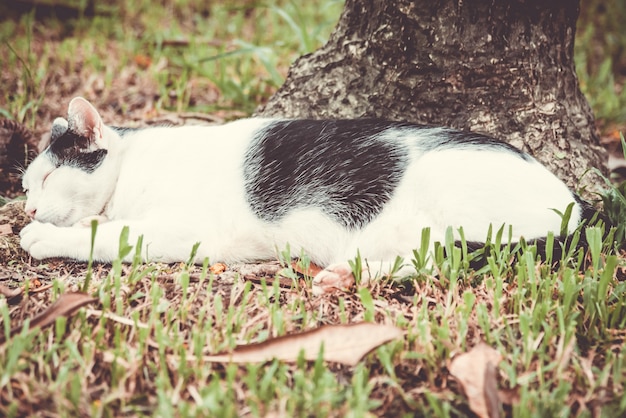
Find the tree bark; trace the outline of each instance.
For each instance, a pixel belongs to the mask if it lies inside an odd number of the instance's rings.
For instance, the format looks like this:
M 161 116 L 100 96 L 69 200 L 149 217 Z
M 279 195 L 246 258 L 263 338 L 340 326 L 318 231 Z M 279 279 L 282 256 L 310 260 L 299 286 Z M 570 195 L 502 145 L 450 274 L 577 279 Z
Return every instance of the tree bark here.
M 600 146 L 592 112 L 578 85 L 573 58 L 575 27 L 579 11 L 579 0 L 347 0 L 341 17 L 329 40 L 322 48 L 297 60 L 292 66 L 285 83 L 256 114 L 264 116 L 327 118 L 375 117 L 451 127 L 491 134 L 531 153 L 571 186 L 583 185 L 593 190 L 597 188 L 597 178 L 586 176 L 578 183 L 588 168 L 595 167 L 606 173 L 606 151 Z

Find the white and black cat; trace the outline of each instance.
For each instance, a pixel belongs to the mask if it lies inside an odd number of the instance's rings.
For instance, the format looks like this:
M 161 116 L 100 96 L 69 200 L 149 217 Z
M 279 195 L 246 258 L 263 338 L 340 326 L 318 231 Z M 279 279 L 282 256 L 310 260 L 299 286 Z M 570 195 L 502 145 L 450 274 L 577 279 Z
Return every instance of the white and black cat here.
M 467 241 L 484 241 L 489 226 L 512 225 L 514 237 L 530 240 L 545 237 L 548 231 L 561 231 L 561 218 L 553 209 L 563 212 L 574 203 L 567 230 L 571 232 L 593 210 L 534 158 L 505 143 L 483 135 L 442 128 L 376 120 L 295 120 L 250 118 L 214 127 L 161 127 L 131 130 L 107 127 L 93 106 L 82 98 L 72 99 L 67 121 L 59 117 L 52 126 L 50 146 L 29 165 L 23 177 L 23 188 L 29 193 L 25 209 L 34 221 L 21 232 L 21 246 L 35 258 L 64 257 L 85 261 L 89 258 L 91 233 L 88 220 L 99 219 L 93 259 L 110 263 L 118 254 L 120 231 L 128 225 L 132 244 L 143 234 L 143 255 L 148 260 L 168 262 L 186 261 L 195 242 L 200 242 L 196 258 L 228 263 L 272 258 L 288 244 L 295 257 L 303 251 L 317 264 L 326 268 L 313 280 L 318 290 L 344 286 L 352 279 L 349 261 L 359 252 L 373 271 L 364 271 L 364 277 L 388 272 L 399 254 L 407 264 L 400 274 L 410 273 L 412 250 L 419 245 L 422 229 L 429 226 L 433 240 L 443 241 L 447 227 L 463 227 Z

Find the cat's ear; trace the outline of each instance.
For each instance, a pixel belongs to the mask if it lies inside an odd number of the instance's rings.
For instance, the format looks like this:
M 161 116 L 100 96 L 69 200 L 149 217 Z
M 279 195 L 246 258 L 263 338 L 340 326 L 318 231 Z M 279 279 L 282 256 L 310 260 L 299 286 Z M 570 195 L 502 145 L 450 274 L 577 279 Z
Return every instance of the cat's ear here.
M 67 131 L 68 127 L 68 122 L 64 118 L 58 117 L 53 122 L 50 133 L 50 142 L 54 141 L 61 136 Z
M 69 130 L 74 133 L 86 138 L 90 139 L 90 145 L 96 148 L 106 148 L 104 141 L 103 123 L 101 118 L 94 106 L 82 97 L 76 97 L 69 103 L 68 114 L 68 122 Z

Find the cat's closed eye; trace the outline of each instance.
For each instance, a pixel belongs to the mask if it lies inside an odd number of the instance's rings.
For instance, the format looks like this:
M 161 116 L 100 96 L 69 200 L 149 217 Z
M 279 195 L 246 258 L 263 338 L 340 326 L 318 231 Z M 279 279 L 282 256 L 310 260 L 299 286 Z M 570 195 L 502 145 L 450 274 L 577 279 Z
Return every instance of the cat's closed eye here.
M 46 183 L 46 182 L 49 177 L 55 170 L 53 170 L 45 174 L 42 180 L 42 187 L 44 187 Z

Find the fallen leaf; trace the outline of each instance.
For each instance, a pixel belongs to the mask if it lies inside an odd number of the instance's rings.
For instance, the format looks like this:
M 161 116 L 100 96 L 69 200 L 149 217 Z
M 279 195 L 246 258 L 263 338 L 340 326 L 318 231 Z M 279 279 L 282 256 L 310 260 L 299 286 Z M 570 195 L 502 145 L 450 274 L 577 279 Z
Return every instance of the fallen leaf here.
M 78 309 L 90 303 L 97 302 L 99 299 L 91 297 L 89 294 L 78 292 L 61 294 L 55 302 L 42 312 L 34 317 L 30 322 L 30 328 L 39 327 L 44 327 L 53 323 L 58 317 L 63 316 L 69 317 Z
M 450 374 L 458 380 L 462 387 L 468 399 L 470 408 L 478 417 L 485 418 L 500 417 L 500 403 L 498 395 L 497 382 L 497 365 L 501 359 L 500 353 L 496 350 L 484 343 L 480 343 L 468 352 L 456 356 L 452 361 L 450 367 Z
M 11 299 L 22 294 L 23 293 L 23 289 L 22 287 L 12 288 L 2 285 L 0 285 L 0 294 L 4 296 L 8 299 Z
M 230 353 L 203 356 L 203 360 L 213 362 L 252 363 L 264 362 L 276 359 L 289 362 L 295 362 L 302 351 L 305 359 L 311 361 L 316 360 L 323 345 L 323 357 L 325 361 L 341 363 L 350 366 L 354 366 L 368 353 L 379 346 L 403 335 L 403 331 L 395 326 L 363 322 L 355 324 L 341 325 L 328 325 L 304 332 L 279 337 L 262 342 L 237 347 Z
M 136 65 L 137 64 L 140 68 L 144 69 L 148 68 L 152 63 L 152 61 L 150 57 L 146 55 L 142 54 L 136 54 L 133 59 Z
M 42 312 L 34 317 L 32 319 L 29 324 L 29 329 L 32 329 L 36 327 L 44 327 L 53 323 L 57 318 L 62 316 L 69 317 L 80 308 L 90 303 L 96 302 L 100 299 L 94 298 L 87 294 L 79 292 L 64 293 L 51 305 Z M 12 328 L 10 332 L 11 337 L 22 330 L 22 324 Z M 4 342 L 4 335 L 0 334 L 0 344 Z
M 309 267 L 305 269 L 300 263 L 299 260 L 296 260 L 291 263 L 293 269 L 297 272 L 305 276 L 311 277 L 315 277 L 319 272 L 323 270 L 324 269 L 320 267 L 313 263 L 309 263 Z
M 20 297 L 24 292 L 26 285 L 15 288 L 10 288 L 4 285 L 0 285 L 0 295 L 6 296 L 8 305 L 17 304 L 21 298 Z M 38 279 L 34 279 L 30 284 L 29 293 L 39 293 L 46 290 L 50 289 L 54 285 L 50 284 L 43 286 Z
M 0 236 L 6 236 L 11 235 L 14 233 L 10 224 L 3 224 L 1 225 L 0 226 Z
M 219 263 L 219 262 L 214 264 L 209 267 L 209 270 L 212 274 L 217 275 L 222 273 L 227 270 L 227 266 L 223 263 Z

